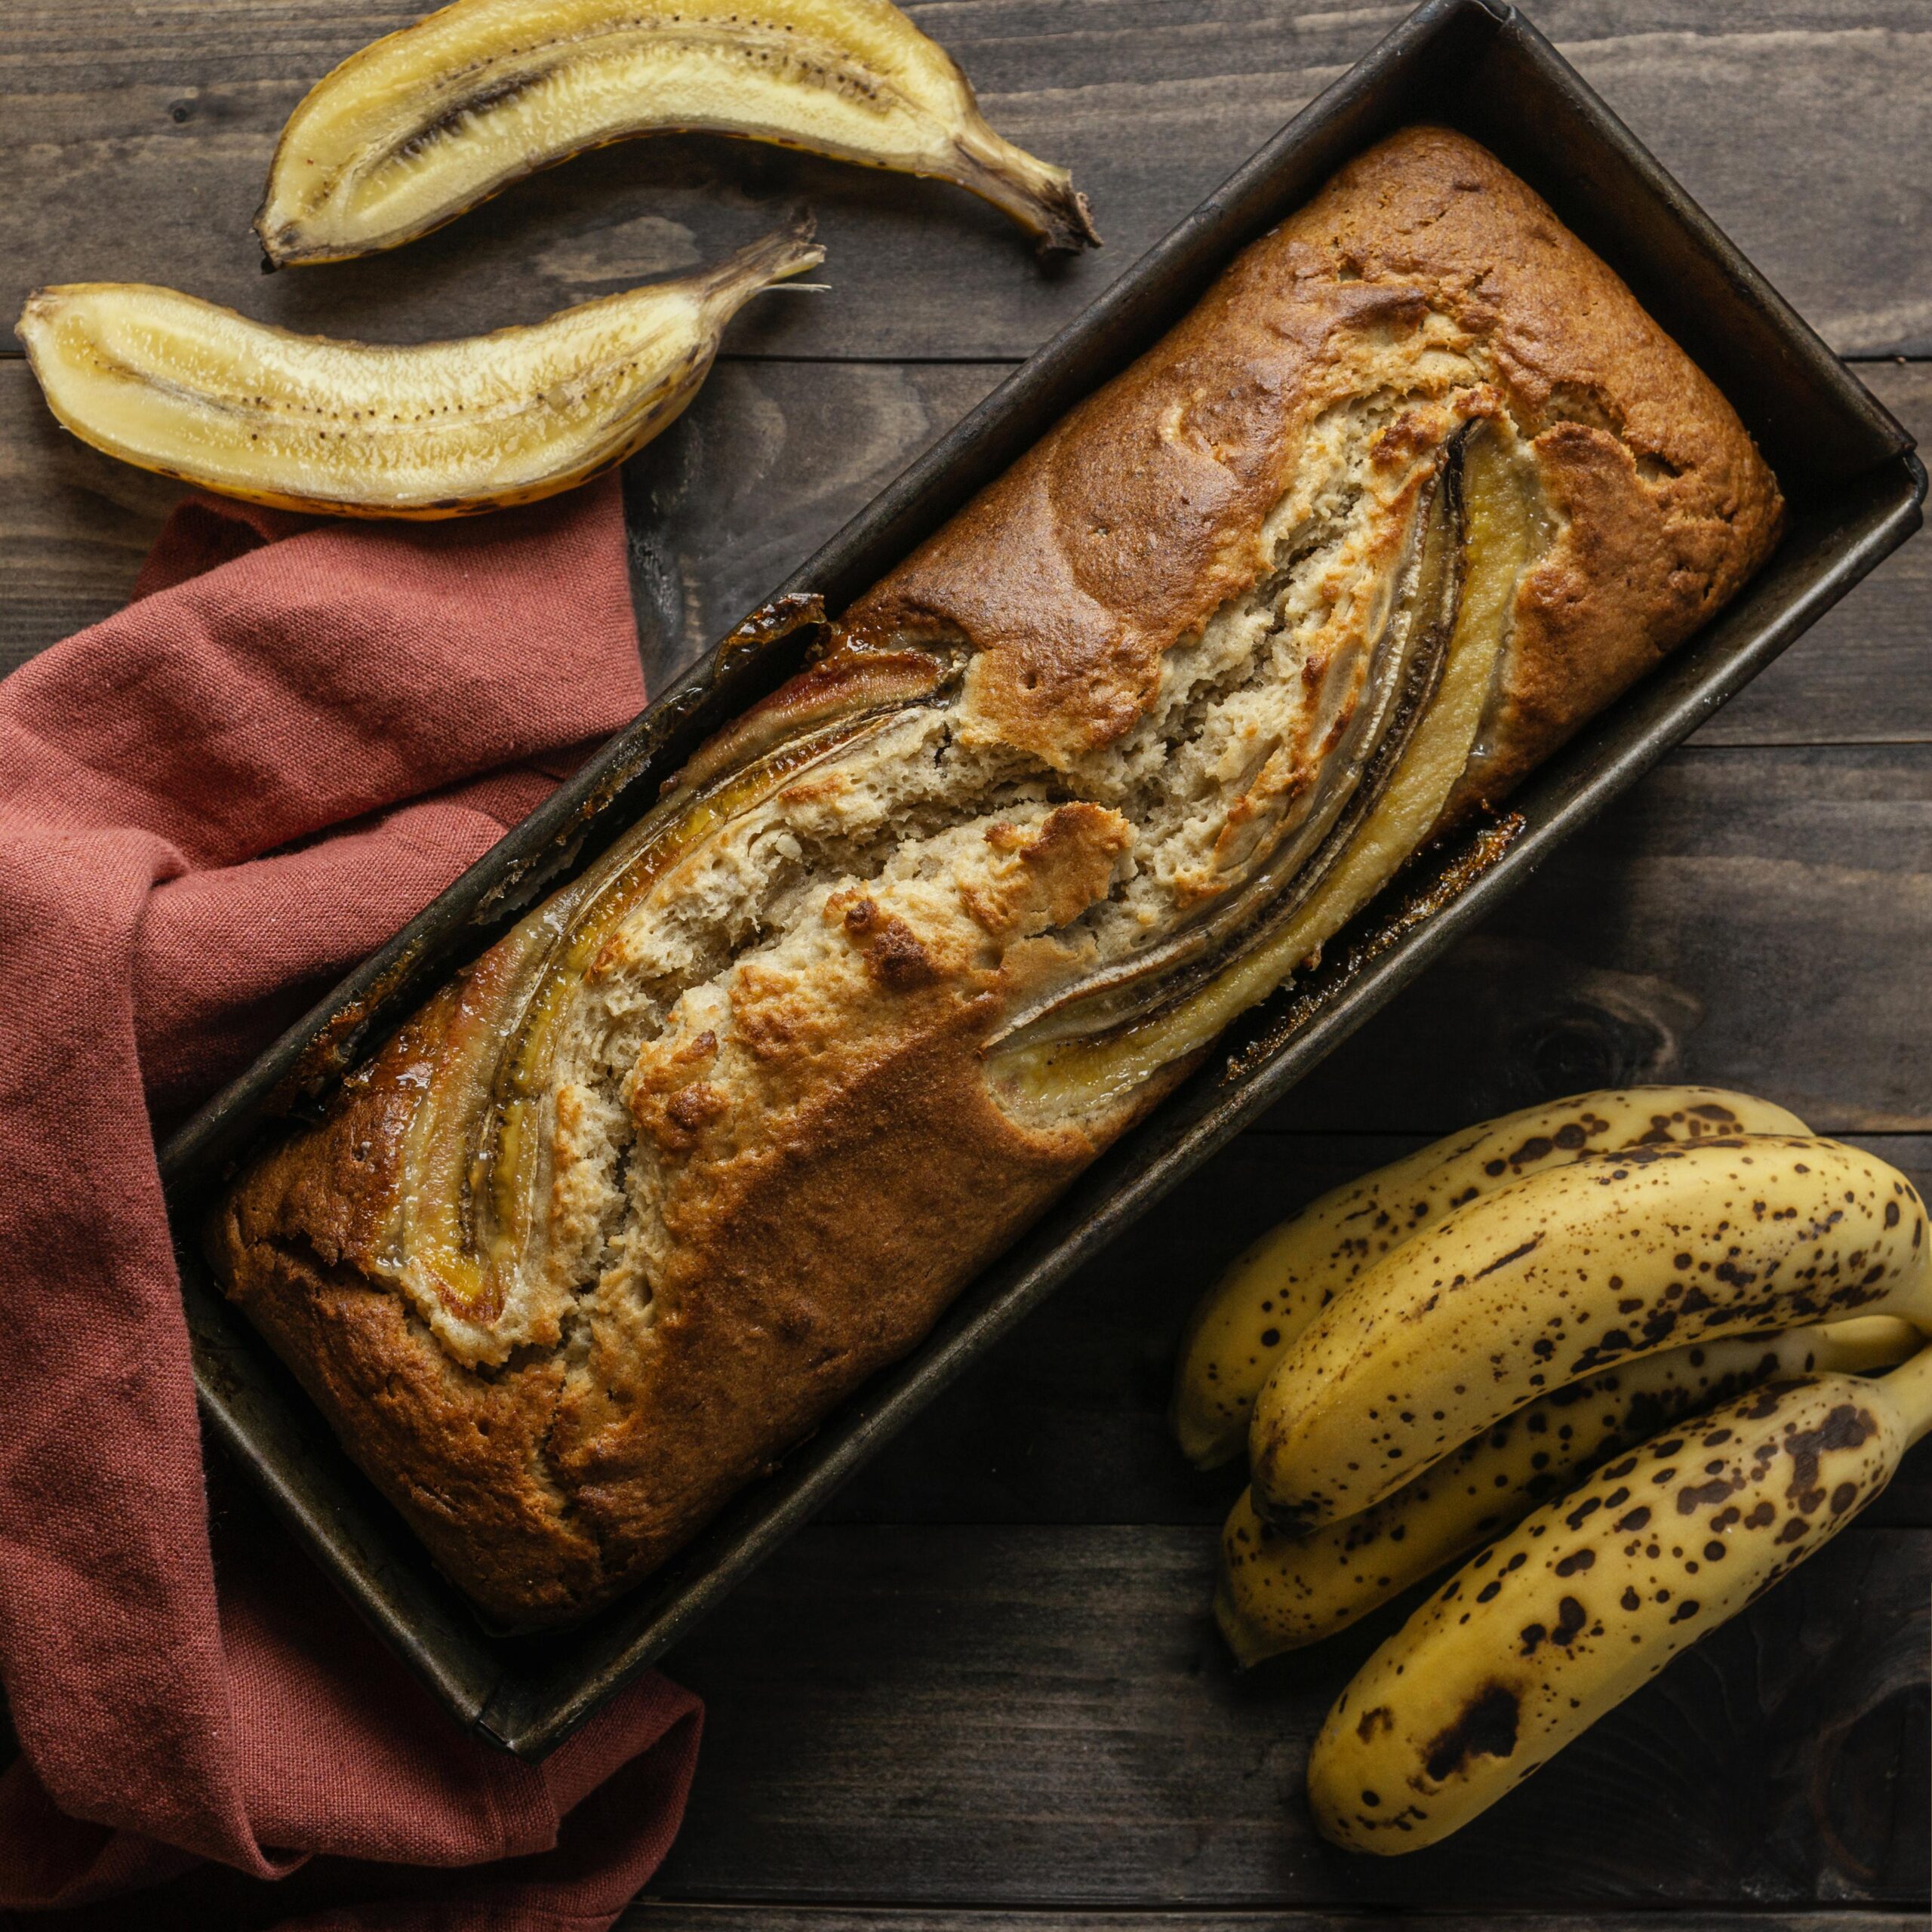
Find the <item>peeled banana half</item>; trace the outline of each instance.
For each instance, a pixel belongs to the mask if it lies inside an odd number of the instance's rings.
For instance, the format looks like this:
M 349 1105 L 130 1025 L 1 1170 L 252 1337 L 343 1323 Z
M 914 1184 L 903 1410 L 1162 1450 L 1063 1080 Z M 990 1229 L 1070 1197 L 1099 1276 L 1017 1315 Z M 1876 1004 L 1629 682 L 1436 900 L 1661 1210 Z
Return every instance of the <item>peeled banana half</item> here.
M 1875 1382 L 1830 1374 L 1771 1383 L 1612 1463 L 1583 1487 L 1541 1509 L 1472 1560 L 1372 1656 L 1328 1714 L 1309 1761 L 1309 1795 L 1323 1834 L 1346 1847 L 1388 1854 L 1434 1844 L 1486 1809 L 1661 1669 L 1672 1655 L 1745 1607 L 1854 1518 L 1888 1481 L 1906 1447 L 1932 1429 L 1932 1349 Z
M 1247 1250 L 1201 1300 L 1181 1345 L 1171 1411 L 1172 1426 L 1183 1453 L 1202 1469 L 1230 1460 L 1244 1449 L 1254 1404 L 1275 1364 L 1323 1309 L 1395 1248 L 1432 1229 L 1453 1211 L 1540 1170 L 1564 1165 L 1592 1151 L 1749 1134 L 1804 1134 L 1804 1124 L 1783 1109 L 1746 1095 L 1705 1086 L 1655 1086 L 1590 1092 L 1518 1112 L 1451 1136 L 1318 1199 Z
M 1251 1438 L 1256 1510 L 1278 1527 L 1303 1532 L 1371 1508 L 1413 1477 L 1527 1403 L 1618 1363 L 1723 1334 L 1758 1334 L 1857 1315 L 1891 1315 L 1932 1331 L 1932 1272 L 1924 1204 L 1907 1178 L 1875 1156 L 1828 1139 L 1767 1135 L 1587 1154 L 1473 1201 L 1387 1257 L 1316 1320 L 1280 1361 L 1257 1404 Z
M 1099 244 L 1086 204 L 1064 170 L 1037 159 L 997 134 L 980 113 L 971 87 L 951 57 L 887 0 L 675 0 L 650 5 L 617 0 L 457 0 L 412 26 L 374 42 L 334 69 L 300 102 L 281 134 L 255 227 L 275 266 L 343 259 L 398 246 L 445 223 L 521 177 L 591 147 L 659 131 L 699 131 L 740 135 L 887 169 L 949 180 L 978 194 L 1022 224 L 1045 250 L 1071 251 Z
M 823 259 L 803 221 L 707 269 L 577 306 L 538 324 L 457 340 L 391 347 L 294 334 L 168 288 L 138 285 L 82 284 L 43 288 L 29 298 L 17 328 L 50 406 L 66 428 L 111 456 L 214 491 L 281 507 L 340 515 L 427 518 L 452 516 L 537 500 L 569 488 L 632 454 L 675 420 L 703 385 L 727 322 L 753 294 Z

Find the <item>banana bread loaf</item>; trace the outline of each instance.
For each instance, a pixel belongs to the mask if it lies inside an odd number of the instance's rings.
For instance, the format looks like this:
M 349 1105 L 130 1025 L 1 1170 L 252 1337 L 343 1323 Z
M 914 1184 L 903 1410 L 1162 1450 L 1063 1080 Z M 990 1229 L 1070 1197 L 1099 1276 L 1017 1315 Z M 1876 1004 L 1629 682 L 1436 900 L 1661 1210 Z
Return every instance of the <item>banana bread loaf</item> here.
M 1161 343 L 1093 397 L 836 623 L 817 663 L 702 751 L 645 820 L 429 1002 L 343 1089 L 325 1122 L 290 1134 L 238 1176 L 211 1224 L 217 1273 L 453 1579 L 497 1619 L 528 1626 L 580 1615 L 650 1571 L 875 1368 L 913 1346 L 970 1276 L 1189 1069 L 1227 1019 L 1283 982 L 1432 835 L 1507 788 L 1729 599 L 1776 540 L 1779 491 L 1728 405 L 1619 281 L 1520 181 L 1464 137 L 1417 128 L 1374 148 L 1236 261 Z

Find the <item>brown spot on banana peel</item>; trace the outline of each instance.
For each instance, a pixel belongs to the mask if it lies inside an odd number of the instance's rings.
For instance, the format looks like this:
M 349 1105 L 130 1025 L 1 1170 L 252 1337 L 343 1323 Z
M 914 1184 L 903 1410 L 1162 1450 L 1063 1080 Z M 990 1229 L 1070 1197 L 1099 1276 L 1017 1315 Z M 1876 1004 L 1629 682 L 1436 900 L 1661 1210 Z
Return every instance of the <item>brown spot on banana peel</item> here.
M 1347 1292 L 1373 1263 L 1470 1201 L 1545 1164 L 1563 1164 L 1590 1147 L 1613 1149 L 1654 1139 L 1807 1131 L 1801 1120 L 1768 1103 L 1710 1088 L 1675 1086 L 1604 1090 L 1530 1109 L 1465 1130 L 1320 1198 L 1247 1249 L 1202 1297 L 1189 1321 L 1177 1358 L 1171 1421 L 1183 1452 L 1201 1467 L 1212 1467 L 1241 1453 L 1253 1405 L 1279 1356 L 1336 1295 Z M 1553 1355 L 1556 1344 L 1546 1337 L 1534 1344 L 1537 1353 Z
M 1480 1687 L 1458 1717 L 1426 1747 L 1423 1761 L 1424 1775 L 1431 1783 L 1440 1785 L 1466 1768 L 1472 1758 L 1480 1756 L 1506 1759 L 1513 1754 L 1516 1745 L 1521 1711 L 1516 1690 L 1498 1681 Z
M 1903 1223 L 1884 1229 L 1881 1209 L 1903 1178 L 1869 1155 L 1808 1137 L 1772 1137 L 1592 1155 L 1518 1182 L 1443 1221 L 1425 1243 L 1398 1250 L 1312 1325 L 1284 1360 L 1256 1409 L 1253 1436 L 1257 1512 L 1283 1529 L 1298 1531 L 1363 1509 L 1544 1388 L 1656 1350 L 1668 1336 L 1687 1343 L 1728 1331 L 1762 1333 L 1855 1309 L 1894 1311 L 1923 1324 L 1931 1304 L 1922 1260 Z M 1500 1229 L 1542 1234 L 1545 1244 L 1485 1279 L 1476 1278 L 1497 1254 Z M 1658 1221 L 1700 1233 L 1697 1297 L 1686 1293 L 1682 1236 L 1663 1244 L 1648 1231 Z M 1646 1308 L 1675 1306 L 1675 1324 L 1604 1320 L 1635 1294 Z M 1769 1191 L 1792 1217 L 1745 1217 L 1740 1205 Z M 1561 1349 L 1541 1384 L 1532 1343 L 1547 1337 Z M 1853 1254 L 1873 1259 L 1856 1273 L 1842 1264 Z M 1922 1226 L 1924 1208 L 1909 1196 L 1912 1227 Z M 1484 1372 L 1457 1371 L 1478 1352 Z
M 1741 1337 L 1683 1347 L 1599 1372 L 1510 1415 L 1369 1509 L 1300 1536 L 1285 1536 L 1261 1523 L 1245 1494 L 1231 1511 L 1222 1534 L 1223 1565 L 1214 1607 L 1217 1622 L 1238 1660 L 1244 1664 L 1315 1642 L 1359 1618 L 1595 1470 L 1615 1486 L 1586 1502 L 1580 1527 L 1600 1508 L 1614 1513 L 1618 1535 L 1639 1534 L 1651 1523 L 1651 1505 L 1632 1503 L 1628 1484 L 1638 1460 L 1626 1450 L 1649 1437 L 1682 1444 L 1683 1438 L 1661 1434 L 1673 1422 L 1734 1399 L 1759 1383 L 1814 1368 L 1866 1369 L 1902 1361 L 1916 1343 L 1907 1324 L 1884 1321 L 1792 1331 L 1767 1346 Z M 1704 1450 L 1720 1447 L 1734 1432 L 1723 1427 L 1700 1434 Z M 1724 1508 L 1709 1520 L 1712 1534 L 1729 1530 L 1738 1512 Z M 1574 1559 L 1573 1574 L 1595 1566 L 1587 1546 Z M 1538 1623 L 1534 1641 L 1549 1635 Z
M 1601 1475 L 1583 1494 L 1540 1512 L 1487 1552 L 1483 1572 L 1504 1578 L 1506 1587 L 1486 1605 L 1455 1589 L 1475 1564 L 1429 1599 L 1362 1667 L 1323 1726 L 1309 1760 L 1309 1795 L 1324 1834 L 1349 1847 L 1393 1854 L 1440 1841 L 1521 1783 L 1705 1630 L 1735 1614 L 1835 1533 L 1883 1487 L 1909 1441 L 1932 1426 L 1932 1350 L 1923 1350 L 1903 1368 L 1873 1383 L 1837 1373 L 1785 1380 L 1730 1404 L 1713 1419 L 1728 1437 L 1716 1447 L 1728 1501 L 1711 1512 L 1696 1539 L 1678 1547 L 1628 1537 L 1608 1506 L 1587 1513 L 1585 1540 L 1596 1560 L 1567 1585 L 1555 1574 L 1566 1552 L 1550 1550 L 1549 1527 L 1594 1494 L 1607 1506 L 1613 1478 Z M 1517 1718 L 1507 1755 L 1461 1749 L 1458 1726 L 1501 1685 L 1514 1699 Z M 1411 1792 L 1416 1816 L 1399 1838 L 1361 1813 L 1362 1790 Z M 1688 1446 L 1681 1435 L 1650 1443 L 1637 1454 L 1632 1479 L 1649 1488 Z M 1371 1737 L 1337 1719 L 1364 1705 L 1389 1714 Z M 1797 1507 L 1828 1493 L 1833 1514 Z

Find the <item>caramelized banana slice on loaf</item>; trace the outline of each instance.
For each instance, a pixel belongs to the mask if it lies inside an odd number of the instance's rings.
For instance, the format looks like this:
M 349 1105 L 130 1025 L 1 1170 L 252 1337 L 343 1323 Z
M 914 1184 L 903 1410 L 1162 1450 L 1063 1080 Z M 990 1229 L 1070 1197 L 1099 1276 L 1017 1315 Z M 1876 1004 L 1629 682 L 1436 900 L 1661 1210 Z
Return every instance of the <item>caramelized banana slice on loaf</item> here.
M 869 165 L 952 180 L 982 196 L 1023 225 L 1044 250 L 1071 251 L 1099 245 L 1086 205 L 1064 170 L 1038 160 L 998 135 L 980 114 L 971 88 L 952 58 L 885 0 L 700 0 L 641 6 L 616 0 L 458 0 L 411 27 L 374 42 L 331 72 L 300 103 L 283 131 L 255 225 L 269 261 L 277 266 L 342 259 L 395 247 L 443 224 L 519 177 L 587 149 L 653 132 L 697 131 L 740 135 Z
M 1027 1113 L 1077 1114 L 1106 1106 L 1163 1068 L 1202 1050 L 1235 1017 L 1278 989 L 1382 889 L 1429 836 L 1468 764 L 1510 639 L 1511 614 L 1519 584 L 1543 545 L 1543 525 L 1532 461 L 1513 437 L 1481 425 L 1459 433 L 1444 502 L 1457 504 L 1454 521 L 1444 509 L 1427 518 L 1421 560 L 1403 593 L 1410 630 L 1447 639 L 1427 647 L 1439 657 L 1438 674 L 1398 716 L 1386 770 L 1354 789 L 1364 808 L 1343 816 L 1325 846 L 1305 863 L 1267 915 L 1227 922 L 1217 967 L 1210 975 L 1152 974 L 1138 1008 L 1123 1017 L 1107 995 L 1063 1007 L 1046 1029 L 1017 1032 L 989 1055 L 989 1074 L 1009 1102 Z
M 710 369 L 725 325 L 753 294 L 823 259 L 804 224 L 761 240 L 709 269 L 586 303 L 534 325 L 468 338 L 394 347 L 294 334 L 168 288 L 142 285 L 80 284 L 43 288 L 29 298 L 17 328 L 50 406 L 65 427 L 110 456 L 227 494 L 285 508 L 345 515 L 435 518 L 503 507 L 560 493 L 629 456 L 669 426 L 691 402 Z

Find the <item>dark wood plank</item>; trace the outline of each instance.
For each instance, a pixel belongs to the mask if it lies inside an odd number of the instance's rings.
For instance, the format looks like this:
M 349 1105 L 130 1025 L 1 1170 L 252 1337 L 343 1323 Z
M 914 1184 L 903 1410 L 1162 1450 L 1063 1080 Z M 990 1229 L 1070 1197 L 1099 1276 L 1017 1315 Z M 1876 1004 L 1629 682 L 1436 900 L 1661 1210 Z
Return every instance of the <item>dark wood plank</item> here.
M 1696 734 L 1698 745 L 1925 741 L 1932 738 L 1932 652 L 1926 649 L 1927 612 L 1932 612 L 1932 544 L 1921 537 L 1909 542 Z M 1932 362 L 1860 364 L 1854 372 L 1921 443 L 1932 443 Z
M 731 362 L 720 364 L 697 402 L 668 433 L 626 467 L 625 489 L 633 588 L 648 687 L 657 688 L 706 651 L 1004 377 L 1008 365 L 981 364 L 863 365 Z
M 714 1905 L 668 1900 L 648 1893 L 618 1919 L 617 1932 L 1118 1932 L 1125 1925 L 1142 1932 L 1257 1932 L 1261 1915 L 1252 1911 L 1175 1911 L 1158 1906 L 1128 1912 L 1034 1909 L 929 1911 L 897 1908 Z M 1678 1912 L 1668 1920 L 1673 1932 L 1916 1932 L 1922 1922 L 1917 1915 L 1855 1909 L 1843 1911 L 1790 1913 Z M 1270 1909 L 1264 1920 L 1271 1932 L 1392 1932 L 1417 1924 L 1413 1915 L 1377 1912 L 1281 1912 Z M 1656 1916 L 1630 1913 L 1592 1915 L 1586 1921 L 1564 1914 L 1512 1915 L 1510 1932 L 1656 1932 Z M 1497 1921 L 1489 1918 L 1430 1917 L 1429 1932 L 1493 1932 Z
M 671 1669 L 708 1699 L 706 1752 L 683 1832 L 653 1889 L 671 1898 L 924 1905 L 1374 1906 L 1471 1911 L 1873 1904 L 1923 1911 L 1927 1893 L 1927 1647 L 1932 1630 L 1932 1534 L 1855 1528 L 1667 1671 L 1506 1802 L 1438 1848 L 1386 1862 L 1337 1854 L 1314 1836 L 1300 1795 L 1306 1745 L 1328 1703 L 1386 1621 L 1236 1678 L 1206 1622 L 1213 1538 L 1203 1531 L 1156 1528 L 1008 1529 L 820 1527 L 801 1535 L 671 1660 Z
M 1932 946 L 1932 746 L 1685 750 L 1670 758 L 1561 851 L 1486 925 L 1327 1060 L 1282 1106 L 1277 1122 L 1299 1128 L 1437 1133 L 1549 1094 L 1646 1080 L 1696 1078 L 1766 1094 L 1825 1131 L 1924 1131 L 1932 1126 L 1932 1035 L 1922 964 Z
M 179 485 L 115 462 L 62 431 L 49 414 L 23 361 L 0 361 L 0 674 L 60 639 L 112 614 L 125 604 L 141 563 L 168 509 L 183 493 Z
M 686 417 L 626 469 L 634 585 L 648 672 L 655 684 L 702 651 L 1001 379 L 1004 365 L 810 364 L 725 361 Z M 46 414 L 24 365 L 0 361 L 0 670 L 120 606 L 177 487 L 115 463 L 60 432 Z M 1925 611 L 1932 606 L 1932 543 L 1909 544 L 1705 728 L 1700 743 L 1840 743 L 1932 739 L 1932 654 L 1922 648 Z M 1865 365 L 1860 373 L 1915 432 L 1932 440 L 1932 364 Z
M 276 131 L 306 88 L 349 51 L 420 11 L 417 0 L 163 0 L 133 10 L 114 0 L 13 0 L 0 43 L 0 120 L 9 193 L 0 211 L 0 308 L 9 315 L 38 283 L 94 278 L 167 280 L 291 326 L 400 338 L 501 325 L 722 251 L 802 197 L 820 213 L 837 295 L 816 301 L 773 299 L 739 325 L 740 351 L 820 356 L 999 358 L 1022 355 L 1058 327 L 1407 11 L 1375 0 L 912 0 L 909 10 L 961 59 L 994 122 L 1014 139 L 1069 165 L 1092 194 L 1109 246 L 1095 257 L 1042 272 L 1004 220 L 958 192 L 720 140 L 682 138 L 605 151 L 523 185 L 467 220 L 386 260 L 260 279 L 249 226 Z M 1927 170 L 1905 163 L 1932 139 L 1932 39 L 1917 0 L 1734 0 L 1718 19 L 1699 0 L 1541 0 L 1528 11 L 1839 349 L 1861 354 L 1932 349 L 1932 236 Z
M 1247 1243 L 1318 1194 L 1414 1149 L 1416 1137 L 1255 1134 L 1242 1136 L 1070 1282 L 942 1396 L 832 1501 L 823 1521 L 888 1524 L 1219 1524 L 1245 1478 L 1238 1466 L 1203 1475 L 1184 1461 L 1168 1432 L 1166 1412 L 1180 1334 L 1197 1297 Z M 1932 1527 L 1932 1444 L 1912 1454 L 1869 1520 Z M 1860 1141 L 1905 1171 L 1922 1189 L 1932 1189 L 1932 1139 L 1884 1136 Z

